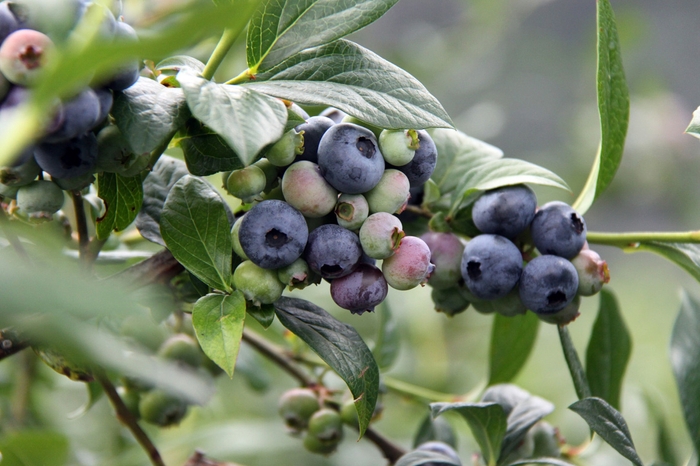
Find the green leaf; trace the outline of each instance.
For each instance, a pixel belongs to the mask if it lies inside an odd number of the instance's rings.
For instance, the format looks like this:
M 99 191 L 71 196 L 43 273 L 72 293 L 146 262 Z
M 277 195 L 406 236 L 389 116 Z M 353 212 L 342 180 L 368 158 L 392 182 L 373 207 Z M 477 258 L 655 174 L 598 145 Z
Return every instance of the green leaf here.
M 700 304 L 685 291 L 682 296 L 681 307 L 675 322 L 671 338 L 670 357 L 673 370 L 687 427 L 696 452 L 700 452 L 700 379 L 698 375 L 700 371 Z
M 591 392 L 585 372 L 573 342 L 566 326 L 557 326 L 563 351 L 576 392 L 580 400 L 591 396 Z
M 455 411 L 465 418 L 481 450 L 482 455 L 489 466 L 495 465 L 500 453 L 502 444 L 506 431 L 506 417 L 502 407 L 496 403 L 431 403 L 431 410 L 434 418 L 448 411 Z
M 601 140 L 596 158 L 585 187 L 573 205 L 581 214 L 585 213 L 612 181 L 621 162 L 629 118 L 629 94 L 623 68 L 620 46 L 614 14 L 609 0 L 597 0 L 597 91 L 601 133 Z
M 160 229 L 160 219 L 164 204 L 168 194 L 177 181 L 189 173 L 184 162 L 169 156 L 162 155 L 151 171 L 143 181 L 143 205 L 136 219 L 136 226 L 143 237 L 160 245 L 165 246 Z
M 222 137 L 246 166 L 253 162 L 263 147 L 280 139 L 284 131 L 287 118 L 287 109 L 283 102 L 277 99 L 245 87 L 214 83 L 203 78 L 190 70 L 182 70 L 177 76 L 192 114 Z
M 241 345 L 236 364 L 236 374 L 243 377 L 251 388 L 258 392 L 264 392 L 268 390 L 273 383 L 272 378 L 265 364 L 265 361 L 259 353 L 246 345 Z
M 133 222 L 140 210 L 143 200 L 143 190 L 141 176 L 125 177 L 112 173 L 99 173 L 98 178 L 98 196 L 104 201 L 106 213 L 96 220 L 96 230 L 98 239 L 106 239 L 113 231 L 121 231 L 125 229 Z
M 235 290 L 231 295 L 209 294 L 201 298 L 195 303 L 192 313 L 192 323 L 198 340 L 205 354 L 232 378 L 243 332 L 246 304 L 243 294 Z
M 401 340 L 397 322 L 393 317 L 390 308 L 385 300 L 378 306 L 377 311 L 379 315 L 379 333 L 375 344 L 372 350 L 373 355 L 380 369 L 388 369 L 395 361 L 399 353 Z
M 371 23 L 382 15 L 399 0 L 270 0 L 263 3 L 252 17 L 247 36 L 247 60 L 249 68 L 255 73 L 267 70 L 300 51 L 335 41 Z
M 164 74 L 175 75 L 183 69 L 188 68 L 200 73 L 204 70 L 205 66 L 202 62 L 192 57 L 184 55 L 177 55 L 171 57 L 165 58 L 155 65 L 155 69 L 162 72 Z
M 438 156 L 436 165 L 431 178 L 437 185 L 442 194 L 450 193 L 457 187 L 459 182 L 471 168 L 485 162 L 503 157 L 503 152 L 494 146 L 469 136 L 459 130 L 442 128 L 433 128 L 428 131 L 436 145 Z
M 263 328 L 267 329 L 274 321 L 275 313 L 275 309 L 273 305 L 269 304 L 261 304 L 259 307 L 249 303 L 247 309 L 247 313 L 257 321 L 260 323 Z
M 676 465 L 682 463 L 676 454 L 674 433 L 670 430 L 666 419 L 664 413 L 665 396 L 661 394 L 653 394 L 648 391 L 644 391 L 644 398 L 647 411 L 652 419 L 657 430 L 656 443 L 656 452 L 661 461 L 653 464 L 664 465 Z
M 60 433 L 46 430 L 27 430 L 8 434 L 0 442 L 0 451 L 2 451 L 2 466 L 63 466 L 68 464 L 69 450 L 69 442 L 67 437 Z
M 298 53 L 268 71 L 257 75 L 255 80 L 246 83 L 243 87 L 304 104 L 332 106 L 377 127 L 394 129 L 409 128 L 452 127 L 452 122 L 442 106 L 415 77 L 370 51 L 350 41 L 340 40 L 333 43 Z
M 474 201 L 483 191 L 497 188 L 503 186 L 525 183 L 529 183 L 560 188 L 569 191 L 570 189 L 564 180 L 552 172 L 540 166 L 518 159 L 501 158 L 490 160 L 486 160 L 474 165 L 465 173 L 452 193 L 450 215 L 454 215 L 463 204 L 468 204 Z
M 127 140 L 132 150 L 138 155 L 147 154 L 164 145 L 185 122 L 189 116 L 184 94 L 181 89 L 165 87 L 153 80 L 141 77 L 135 84 L 122 92 L 116 93 L 111 113 L 118 127 Z
M 238 156 L 220 136 L 207 128 L 195 119 L 189 119 L 185 126 L 177 136 L 174 142 L 182 149 L 189 172 L 194 175 L 201 176 L 206 176 L 225 171 L 229 171 L 244 168 Z
M 528 431 L 545 416 L 554 411 L 554 405 L 548 401 L 536 396 L 530 395 L 517 403 L 513 408 L 507 418 L 507 429 L 501 447 L 499 458 L 506 458 L 522 444 Z
M 629 431 L 626 422 L 620 413 L 602 399 L 594 397 L 590 397 L 579 400 L 568 407 L 570 409 L 580 415 L 597 434 L 623 456 L 628 459 L 636 466 L 643 466 L 643 462 L 639 457 L 636 451 Z
M 687 243 L 643 242 L 633 247 L 624 250 L 633 252 L 642 251 L 646 251 L 653 252 L 662 256 L 678 265 L 687 271 L 696 280 L 700 281 L 700 244 Z
M 508 466 L 522 466 L 534 464 L 541 464 L 555 466 L 574 466 L 573 464 L 556 458 L 533 458 L 531 459 L 520 460 L 509 464 Z
M 693 113 L 692 119 L 688 127 L 686 128 L 685 133 L 689 134 L 697 138 L 700 138 L 700 107 L 698 107 Z
M 364 435 L 373 414 L 377 400 L 379 388 L 379 370 L 370 350 L 353 327 L 337 320 L 323 309 L 305 300 L 283 297 L 274 303 L 277 316 L 282 324 L 305 342 L 345 381 L 354 397 L 358 415 L 360 436 Z
M 513 380 L 525 364 L 534 346 L 539 326 L 538 316 L 530 311 L 525 314 L 509 317 L 496 313 L 493 323 L 489 357 L 489 380 L 487 385 L 509 382 Z
M 209 286 L 224 291 L 231 291 L 231 275 L 232 247 L 230 228 L 224 203 L 220 195 L 203 179 L 187 175 L 175 183 L 165 202 L 160 221 L 162 236 L 168 248 L 176 259 L 187 269 Z
M 400 457 L 394 466 L 401 466 L 442 465 L 446 465 L 461 466 L 461 463 L 447 456 L 437 452 L 421 450 L 414 450 Z
M 86 388 L 88 393 L 88 398 L 83 406 L 80 407 L 76 410 L 68 415 L 68 418 L 72 420 L 78 418 L 82 416 L 86 413 L 101 399 L 104 394 L 102 387 L 99 382 L 93 381 L 85 383 Z
M 609 290 L 601 290 L 600 295 L 600 302 L 598 315 L 593 327 L 586 354 L 586 373 L 592 395 L 604 399 L 613 407 L 619 410 L 622 385 L 622 381 L 631 353 L 631 337 L 627 328 L 615 297 Z
M 429 413 L 424 419 L 414 437 L 413 442 L 413 449 L 426 442 L 433 441 L 439 441 L 447 444 L 456 449 L 457 447 L 457 438 L 453 428 L 445 418 L 441 417 L 433 419 L 431 414 Z

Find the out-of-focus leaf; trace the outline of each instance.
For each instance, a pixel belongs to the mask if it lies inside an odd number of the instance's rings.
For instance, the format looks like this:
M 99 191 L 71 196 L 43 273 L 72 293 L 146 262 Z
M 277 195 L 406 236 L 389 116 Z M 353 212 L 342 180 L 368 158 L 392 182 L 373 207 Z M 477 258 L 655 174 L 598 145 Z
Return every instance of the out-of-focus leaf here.
M 249 386 L 254 390 L 260 392 L 266 391 L 272 383 L 272 378 L 269 372 L 265 366 L 264 361 L 258 353 L 246 345 L 241 345 L 236 364 L 236 375 L 244 377 Z
M 257 306 L 250 304 L 247 309 L 247 313 L 252 317 L 266 329 L 273 323 L 275 315 L 275 309 L 273 305 L 269 304 L 262 304 L 259 306 Z
M 68 415 L 69 419 L 76 419 L 80 417 L 89 411 L 94 405 L 98 401 L 99 401 L 104 394 L 104 391 L 99 383 L 100 382 L 93 381 L 85 384 L 88 394 L 88 398 L 83 406 Z
M 585 213 L 612 181 L 621 162 L 629 118 L 629 94 L 622 63 L 622 58 L 614 13 L 608 0 L 597 0 L 597 89 L 601 134 L 600 146 L 586 185 L 576 201 L 573 205 L 581 214 Z
M 194 116 L 221 136 L 238 156 L 244 165 L 249 165 L 264 147 L 280 139 L 284 131 L 287 118 L 287 107 L 278 99 L 245 87 L 214 83 L 199 76 L 190 70 L 183 70 L 177 76 L 186 97 L 188 105 Z
M 534 464 L 541 464 L 555 466 L 574 466 L 573 464 L 556 458 L 531 458 L 533 459 L 520 460 L 509 464 L 508 466 L 524 466 Z
M 682 297 L 681 307 L 675 322 L 671 338 L 670 353 L 670 358 L 680 397 L 681 405 L 688 430 L 696 452 L 700 451 L 700 377 L 697 376 L 700 372 L 700 304 L 685 291 Z
M 112 112 L 117 125 L 134 152 L 139 155 L 147 154 L 166 143 L 169 138 L 182 126 L 190 115 L 185 99 L 185 95 L 181 89 L 166 87 L 151 79 L 140 77 L 135 84 L 115 96 Z
M 283 297 L 274 303 L 277 316 L 282 324 L 305 342 L 345 381 L 354 397 L 358 415 L 360 436 L 364 435 L 374 411 L 379 391 L 379 370 L 370 350 L 353 327 L 339 321 L 321 308 L 307 301 L 294 298 Z
M 178 180 L 189 173 L 185 165 L 182 161 L 166 155 L 162 155 L 144 180 L 143 185 L 143 202 L 141 210 L 136 219 L 136 226 L 144 238 L 161 245 L 165 246 L 160 230 L 160 218 L 167 195 Z
M 104 202 L 106 211 L 104 215 L 96 220 L 97 238 L 106 239 L 113 231 L 121 231 L 125 229 L 133 222 L 140 210 L 143 200 L 143 189 L 140 175 L 133 177 L 125 177 L 112 173 L 99 173 L 98 178 L 98 195 Z
M 450 215 L 454 215 L 462 205 L 471 203 L 484 191 L 504 186 L 524 183 L 528 183 L 555 187 L 569 191 L 570 189 L 564 180 L 552 172 L 540 166 L 519 159 L 499 158 L 500 159 L 486 160 L 473 166 L 467 170 L 452 193 L 451 200 Z
M 300 103 L 315 105 L 332 106 L 377 127 L 397 129 L 406 128 L 452 127 L 452 122 L 442 106 L 415 77 L 370 51 L 350 41 L 340 40 L 333 43 L 298 53 L 268 71 L 258 74 L 253 81 L 246 82 L 243 87 Z
M 429 413 L 424 419 L 414 437 L 413 446 L 415 448 L 424 443 L 431 441 L 439 441 L 447 444 L 456 449 L 457 447 L 457 438 L 453 428 L 445 418 L 441 417 L 433 418 Z
M 192 57 L 184 55 L 177 55 L 175 56 L 169 57 L 161 61 L 155 65 L 155 69 L 169 75 L 175 75 L 183 69 L 188 68 L 200 73 L 204 70 L 205 66 L 202 62 Z
M 518 448 L 522 443 L 528 431 L 538 422 L 544 417 L 554 411 L 554 405 L 546 400 L 536 396 L 531 395 L 515 405 L 507 418 L 507 429 L 501 447 L 499 458 L 507 458 L 509 454 Z
M 397 324 L 386 301 L 385 301 L 378 306 L 377 311 L 379 315 L 379 331 L 376 342 L 372 350 L 372 352 L 379 368 L 386 369 L 392 365 L 398 356 L 400 348 L 400 335 Z
M 600 293 L 600 302 L 598 315 L 593 327 L 586 354 L 586 373 L 592 395 L 604 399 L 613 407 L 619 410 L 622 381 L 631 353 L 631 338 L 614 295 L 608 290 L 603 289 Z
M 614 448 L 623 456 L 628 459 L 636 466 L 643 466 L 643 462 L 639 457 L 634 446 L 628 427 L 622 415 L 604 400 L 594 397 L 589 397 L 578 401 L 569 406 L 570 409 L 580 415 L 597 434 L 604 440 Z
M 165 202 L 161 217 L 161 233 L 169 250 L 181 264 L 204 282 L 213 288 L 230 292 L 232 247 L 229 222 L 222 198 L 207 182 L 199 178 L 188 175 L 179 180 L 172 188 Z
M 581 399 L 587 398 L 591 396 L 591 392 L 586 375 L 585 369 L 584 369 L 570 335 L 566 326 L 558 326 L 558 330 L 563 351 L 577 395 Z
M 647 251 L 656 253 L 675 263 L 687 271 L 691 276 L 700 282 L 700 244 L 686 243 L 672 243 L 650 242 L 643 242 L 633 248 L 625 249 L 628 251 Z
M 70 444 L 67 437 L 61 433 L 45 430 L 25 430 L 14 433 L 10 433 L 0 441 L 0 450 L 2 454 L 2 466 L 64 466 L 68 464 L 69 448 Z
M 230 295 L 212 294 L 204 296 L 195 303 L 192 313 L 192 322 L 198 340 L 205 354 L 232 378 L 243 332 L 246 304 L 242 292 L 236 291 Z
M 207 128 L 195 119 L 189 119 L 182 131 L 176 137 L 175 143 L 182 149 L 189 172 L 194 175 L 201 176 L 210 175 L 224 171 L 228 171 L 242 168 L 243 166 L 238 156 L 222 137 Z
M 265 2 L 252 17 L 247 39 L 247 60 L 249 68 L 254 72 L 266 70 L 276 65 L 288 57 L 302 50 L 333 42 L 371 23 L 382 15 L 399 0 L 345 0 L 341 1 L 331 0 L 274 0 Z
M 657 430 L 656 452 L 661 461 L 653 463 L 660 466 L 667 465 L 677 465 L 682 463 L 675 450 L 675 438 L 669 427 L 663 411 L 665 397 L 660 394 L 654 397 L 650 392 L 644 391 L 644 398 L 648 413 L 650 414 Z
M 455 460 L 445 455 L 432 451 L 414 450 L 402 456 L 395 464 L 395 466 L 409 466 L 432 465 L 436 464 L 445 465 L 461 466 L 461 463 L 455 462 Z
M 509 382 L 517 375 L 527 361 L 535 342 L 539 325 L 539 320 L 536 314 L 529 312 L 525 314 L 512 317 L 506 317 L 497 313 L 494 318 L 490 345 L 489 362 L 489 378 L 488 385 Z
M 490 466 L 495 465 L 500 453 L 503 440 L 506 433 L 506 416 L 501 406 L 496 403 L 431 403 L 432 417 L 436 417 L 448 411 L 455 411 L 465 418 L 480 448 L 485 461 Z

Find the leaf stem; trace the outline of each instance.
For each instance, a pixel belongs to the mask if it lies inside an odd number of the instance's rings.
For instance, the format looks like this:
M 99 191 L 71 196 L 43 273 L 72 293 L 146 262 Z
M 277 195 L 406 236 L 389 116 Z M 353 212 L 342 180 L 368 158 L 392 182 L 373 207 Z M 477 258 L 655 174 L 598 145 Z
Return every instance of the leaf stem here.
M 80 260 L 84 267 L 88 268 L 89 264 L 90 249 L 89 246 L 90 239 L 89 238 L 86 214 L 84 206 L 82 194 L 77 190 L 72 190 L 71 194 L 74 209 L 77 228 L 79 245 L 79 254 Z
M 673 232 L 626 232 L 620 233 L 598 232 L 587 232 L 587 241 L 591 243 L 615 246 L 622 248 L 633 247 L 638 246 L 638 243 L 651 241 L 658 242 L 683 243 L 700 243 L 700 229 L 695 231 Z
M 205 79 L 210 80 L 212 79 L 215 73 L 243 29 L 241 27 L 237 30 L 227 28 L 224 31 L 218 43 L 206 64 L 202 74 Z
M 103 373 L 96 377 L 115 410 L 118 420 L 129 429 L 137 441 L 144 449 L 148 455 L 153 466 L 166 466 L 158 450 L 145 432 L 139 425 L 136 419 L 126 406 L 111 382 Z
M 428 401 L 431 402 L 455 402 L 463 400 L 465 396 L 439 392 L 403 381 L 389 377 L 384 377 L 383 381 L 387 388 L 401 395 Z
M 591 392 L 584 369 L 574 345 L 567 327 L 559 325 L 557 327 L 563 351 L 574 385 L 578 398 L 583 399 L 591 396 Z
M 250 69 L 246 69 L 237 76 L 228 81 L 225 82 L 225 84 L 233 85 L 234 84 L 239 84 L 243 83 L 248 82 L 253 79 L 254 79 L 254 75 Z

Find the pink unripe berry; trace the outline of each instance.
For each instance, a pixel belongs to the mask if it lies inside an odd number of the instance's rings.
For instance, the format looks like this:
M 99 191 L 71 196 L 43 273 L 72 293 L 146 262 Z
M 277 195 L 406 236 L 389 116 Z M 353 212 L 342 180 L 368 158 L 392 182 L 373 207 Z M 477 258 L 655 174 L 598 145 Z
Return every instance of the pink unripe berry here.
M 401 241 L 399 248 L 394 255 L 384 260 L 382 266 L 383 273 L 388 284 L 392 287 L 399 290 L 407 290 L 422 284 L 427 280 L 434 268 L 430 261 L 431 256 L 429 247 L 424 241 L 417 237 L 411 236 L 406 236 Z

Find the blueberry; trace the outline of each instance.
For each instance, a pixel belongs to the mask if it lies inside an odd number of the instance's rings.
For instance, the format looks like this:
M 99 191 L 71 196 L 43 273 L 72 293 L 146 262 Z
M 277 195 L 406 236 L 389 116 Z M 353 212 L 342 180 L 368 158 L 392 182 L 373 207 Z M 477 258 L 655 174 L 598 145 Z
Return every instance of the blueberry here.
M 308 243 L 303 256 L 312 270 L 327 279 L 334 279 L 350 274 L 358 264 L 362 256 L 362 250 L 358 236 L 354 233 L 338 225 L 326 224 L 318 227 L 309 234 Z
M 387 283 L 382 273 L 377 267 L 367 264 L 359 264 L 355 270 L 349 274 L 343 277 L 335 279 L 331 283 L 331 296 L 335 303 L 339 306 L 350 311 L 354 314 L 361 314 L 364 312 L 372 312 L 376 306 L 382 302 L 386 297 L 388 290 Z
M 128 142 L 116 125 L 109 125 L 100 130 L 97 136 L 97 146 L 98 150 L 96 162 L 95 170 L 99 172 L 103 172 L 123 174 L 134 162 L 136 158 L 129 145 Z
M 378 259 L 384 259 L 393 255 L 399 247 L 401 241 L 405 235 L 401 222 L 397 217 L 385 212 L 380 212 L 371 215 L 366 219 L 359 231 L 359 237 L 363 252 L 371 258 Z
M 393 288 L 400 290 L 407 290 L 426 282 L 434 268 L 430 261 L 430 250 L 425 242 L 418 237 L 410 236 L 405 236 L 401 241 L 398 249 L 391 257 L 387 258 L 383 261 L 382 268 L 383 273 L 388 284 Z
M 300 257 L 303 252 L 307 242 L 308 234 L 306 223 L 302 214 L 285 202 L 276 200 L 267 200 L 255 205 L 243 218 L 239 231 L 239 238 L 241 246 L 247 257 L 258 266 L 269 269 L 276 269 L 290 264 Z
M 306 122 L 294 127 L 299 134 L 303 131 L 303 152 L 297 156 L 297 160 L 305 160 L 317 163 L 318 159 L 317 153 L 320 141 L 327 130 L 335 124 L 334 121 L 324 116 L 316 116 L 308 118 Z
M 228 193 L 246 202 L 252 202 L 265 188 L 267 181 L 265 174 L 260 168 L 254 165 L 251 165 L 244 168 L 232 171 L 227 180 L 226 185 L 226 189 Z
M 477 228 L 484 233 L 496 234 L 513 239 L 530 225 L 534 217 L 537 206 L 537 200 L 534 192 L 525 185 L 515 185 L 498 188 L 484 192 L 476 201 L 472 209 L 472 218 Z
M 100 109 L 99 114 L 97 121 L 97 125 L 104 123 L 108 115 L 111 110 L 113 103 L 113 94 L 111 90 L 106 88 L 96 88 L 98 89 L 93 89 L 98 99 L 100 105 Z
M 96 93 L 91 88 L 84 88 L 79 94 L 68 101 L 63 103 L 63 123 L 45 137 L 45 141 L 50 142 L 59 142 L 80 136 L 88 131 L 101 122 L 102 107 L 101 102 Z
M 241 246 L 239 236 L 239 232 L 242 220 L 244 216 L 240 216 L 242 217 L 237 218 L 232 228 L 231 232 L 232 244 L 234 253 L 244 260 L 248 260 L 248 258 Z
M 19 23 L 17 18 L 10 8 L 10 2 L 6 1 L 0 3 L 0 44 L 13 32 L 20 28 Z
M 323 177 L 335 188 L 342 193 L 355 194 L 367 192 L 378 184 L 384 172 L 385 165 L 373 133 L 365 128 L 349 123 L 341 123 L 328 129 L 321 140 L 318 150 L 318 161 Z
M 338 197 L 338 193 L 323 177 L 318 165 L 309 161 L 298 161 L 287 168 L 282 179 L 281 186 L 285 200 L 292 206 L 298 210 L 306 217 L 316 218 L 325 216 L 334 210 Z
M 133 85 L 138 80 L 140 73 L 140 65 L 138 60 L 134 60 L 127 64 L 120 66 L 104 86 L 115 91 L 121 91 L 126 89 Z M 119 21 L 115 21 L 114 26 L 114 34 L 117 39 L 126 41 L 137 42 L 138 36 L 133 28 L 127 23 Z M 109 23 L 109 17 L 106 22 Z
M 408 203 L 410 195 L 410 185 L 408 179 L 405 174 L 398 170 L 392 169 L 386 169 L 375 187 L 365 193 L 365 197 L 368 203 L 370 212 L 376 212 L 401 213 L 405 208 Z
M 95 181 L 95 176 L 91 173 L 86 173 L 79 176 L 68 178 L 60 178 L 52 177 L 52 181 L 58 185 L 62 190 L 69 191 L 81 190 L 87 187 Z
M 566 307 L 556 312 L 549 314 L 538 314 L 539 319 L 548 323 L 561 326 L 569 324 L 577 318 L 580 314 L 579 310 L 581 299 L 578 294 Z
M 417 130 L 419 145 L 411 162 L 403 166 L 395 167 L 404 173 L 407 177 L 412 188 L 424 184 L 431 176 L 435 168 L 438 155 L 436 145 L 426 130 Z
M 269 162 L 266 158 L 262 158 L 253 164 L 259 168 L 264 172 L 266 179 L 266 183 L 263 192 L 268 193 L 278 185 L 279 178 L 278 175 L 278 167 Z
M 164 427 L 175 425 L 179 423 L 186 415 L 188 408 L 187 403 L 182 399 L 172 395 L 160 389 L 156 389 L 143 394 L 139 403 L 139 411 L 142 419 L 149 423 Z
M 590 249 L 583 249 L 578 255 L 571 260 L 577 272 L 579 280 L 579 284 L 577 294 L 583 296 L 591 296 L 597 293 L 602 289 L 603 285 L 609 282 L 610 276 L 607 264 L 598 253 Z
M 60 178 L 70 178 L 80 176 L 93 171 L 96 165 L 97 153 L 97 140 L 94 134 L 87 133 L 83 135 L 63 142 L 53 143 L 44 143 L 39 145 L 35 151 L 34 155 L 37 162 L 42 169 L 53 176 Z
M 386 163 L 395 166 L 402 166 L 407 164 L 412 161 L 416 150 L 419 146 L 418 136 L 416 130 L 383 130 L 380 134 L 378 140 L 380 149 Z
M 322 444 L 329 446 L 335 446 L 343 439 L 342 420 L 339 413 L 333 409 L 327 408 L 321 408 L 312 415 L 308 423 L 308 431 L 307 438 L 312 437 Z
M 244 261 L 236 267 L 233 276 L 233 283 L 236 289 L 242 292 L 247 300 L 258 306 L 261 304 L 272 304 L 280 298 L 284 290 L 284 285 L 278 279 L 276 270 L 266 269 L 258 266 L 250 261 Z
M 189 335 L 184 333 L 178 333 L 168 338 L 160 347 L 157 352 L 158 356 L 168 360 L 175 361 L 189 366 L 195 368 L 200 366 L 203 361 L 203 354 L 197 341 Z
M 328 117 L 336 124 L 341 123 L 343 119 L 347 114 L 340 110 L 332 107 L 328 107 L 321 112 L 320 116 Z
M 304 259 L 300 258 L 289 265 L 278 269 L 277 268 L 278 280 L 290 289 L 302 289 L 312 283 L 319 283 L 321 278 L 312 272 Z
M 570 261 L 558 256 L 550 255 L 542 255 L 531 260 L 523 270 L 519 286 L 521 300 L 526 307 L 537 314 L 551 314 L 563 309 L 573 300 L 578 288 L 578 276 L 575 268 Z
M 558 429 L 554 427 L 546 421 L 540 421 L 533 426 L 530 431 L 533 437 L 534 445 L 533 457 L 542 457 L 559 458 L 561 455 L 560 439 Z
M 435 311 L 443 313 L 451 317 L 459 313 L 463 312 L 469 307 L 470 303 L 459 291 L 456 286 L 452 288 L 444 288 L 440 289 L 434 288 L 431 292 L 431 298 L 435 306 Z
M 507 317 L 525 314 L 527 309 L 520 299 L 518 289 L 516 287 L 504 296 L 495 299 L 487 300 L 474 300 L 472 303 L 473 307 L 479 312 L 483 314 L 498 313 Z
M 522 255 L 516 246 L 508 239 L 498 235 L 484 234 L 473 238 L 466 245 L 463 253 L 461 265 L 461 273 L 467 287 L 474 295 L 481 299 L 494 299 L 504 296 L 510 292 L 517 284 L 523 269 L 522 264 Z
M 26 185 L 34 181 L 41 171 L 33 156 L 34 148 L 30 147 L 17 157 L 11 166 L 0 167 L 0 183 L 9 186 L 21 186 Z
M 438 289 L 442 289 L 454 287 L 462 280 L 461 271 L 461 263 L 464 247 L 463 241 L 453 233 L 427 232 L 420 237 L 429 246 L 431 253 L 431 262 L 435 265 L 435 269 L 428 280 L 428 284 L 434 288 Z
M 64 194 L 60 187 L 51 181 L 43 180 L 36 180 L 27 185 L 20 187 L 16 195 L 18 208 L 23 212 L 32 215 L 48 217 L 60 210 L 64 202 Z
M 556 255 L 568 259 L 575 257 L 583 247 L 586 241 L 586 225 L 584 220 L 570 205 L 557 201 L 553 201 L 542 206 L 536 214 L 531 224 L 531 231 L 533 242 L 541 254 Z
M 299 132 L 295 129 L 291 129 L 283 134 L 283 136 L 266 150 L 265 155 L 271 164 L 280 167 L 284 167 L 292 164 L 297 156 L 303 154 L 305 137 L 303 132 Z
M 359 229 L 367 218 L 369 214 L 369 207 L 365 197 L 361 194 L 341 194 L 338 198 L 338 200 L 334 210 L 337 222 L 341 226 L 354 231 Z
M 286 391 L 281 396 L 278 403 L 278 412 L 283 419 L 287 427 L 294 433 L 298 433 L 307 428 L 309 420 L 313 414 L 321 409 L 318 397 L 314 391 L 308 388 L 295 388 Z
M 2 198 L 13 199 L 15 199 L 19 188 L 18 186 L 10 186 L 0 183 L 0 201 L 2 201 Z
M 0 72 L 12 83 L 24 86 L 33 85 L 45 65 L 47 55 L 54 45 L 50 38 L 41 32 L 29 29 L 20 29 L 7 36 L 0 47 Z
M 424 463 L 424 466 L 434 466 L 451 465 L 454 463 L 461 465 L 461 461 L 456 451 L 448 444 L 440 441 L 430 441 L 422 444 L 417 447 L 416 450 L 435 452 L 443 455 L 452 460 L 452 463 L 445 463 L 437 461 L 433 461 L 429 463 Z

